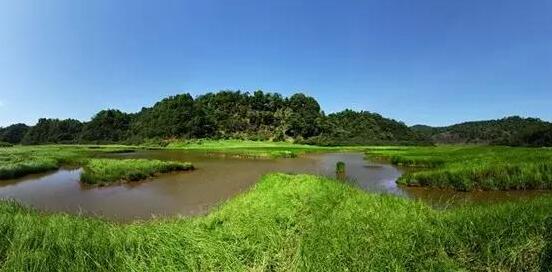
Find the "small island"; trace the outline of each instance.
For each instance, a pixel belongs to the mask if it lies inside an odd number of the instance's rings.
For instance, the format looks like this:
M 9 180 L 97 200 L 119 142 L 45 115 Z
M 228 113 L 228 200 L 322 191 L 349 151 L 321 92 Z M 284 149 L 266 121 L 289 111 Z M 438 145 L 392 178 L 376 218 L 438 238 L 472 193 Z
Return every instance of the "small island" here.
M 90 159 L 84 167 L 83 171 L 80 177 L 81 182 L 86 184 L 103 186 L 115 183 L 121 183 L 144 180 L 161 173 L 165 173 L 177 171 L 181 171 L 194 170 L 193 164 L 186 162 L 164 161 L 159 160 L 137 159 Z

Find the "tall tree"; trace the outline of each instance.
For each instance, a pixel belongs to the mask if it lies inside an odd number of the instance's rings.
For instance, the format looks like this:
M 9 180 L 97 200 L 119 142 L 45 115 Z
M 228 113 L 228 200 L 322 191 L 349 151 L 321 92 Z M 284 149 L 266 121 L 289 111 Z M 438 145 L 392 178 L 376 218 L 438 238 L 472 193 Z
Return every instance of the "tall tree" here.
M 319 119 L 323 116 L 319 104 L 313 97 L 307 96 L 301 93 L 299 93 L 291 96 L 287 101 L 287 105 L 291 110 L 291 114 L 286 121 L 290 125 L 286 133 L 287 134 L 292 137 L 301 137 L 306 138 L 318 135 L 320 131 L 319 123 Z
M 186 138 L 199 137 L 210 137 L 211 125 L 205 115 L 195 104 L 194 100 L 190 94 L 182 94 L 169 97 L 157 103 L 151 108 L 144 108 L 137 115 L 131 126 L 133 132 L 140 135 L 145 138 L 152 138 L 156 137 L 165 138 L 182 137 Z

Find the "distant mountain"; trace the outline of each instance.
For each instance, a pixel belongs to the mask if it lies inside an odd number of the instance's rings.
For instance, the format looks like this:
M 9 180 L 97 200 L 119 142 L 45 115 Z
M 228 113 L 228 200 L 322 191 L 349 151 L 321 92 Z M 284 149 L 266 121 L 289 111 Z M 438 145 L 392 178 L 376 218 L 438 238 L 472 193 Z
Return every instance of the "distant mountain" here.
M 521 146 L 552 146 L 552 123 L 547 122 L 537 118 L 524 118 L 517 116 L 513 116 L 500 119 L 492 120 L 466 122 L 445 127 L 433 127 L 422 125 L 416 125 L 411 127 L 412 130 L 432 139 L 433 142 L 440 144 L 483 144 L 498 145 Z

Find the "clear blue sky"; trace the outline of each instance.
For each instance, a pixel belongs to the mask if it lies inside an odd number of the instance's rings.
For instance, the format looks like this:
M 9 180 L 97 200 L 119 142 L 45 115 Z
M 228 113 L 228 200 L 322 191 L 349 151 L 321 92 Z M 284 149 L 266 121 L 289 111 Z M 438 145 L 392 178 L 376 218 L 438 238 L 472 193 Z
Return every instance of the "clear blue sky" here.
M 134 112 L 169 95 L 186 92 L 196 95 L 209 91 L 228 89 L 278 91 L 286 96 L 299 90 L 316 97 L 326 112 L 334 112 L 346 108 L 370 110 L 412 124 L 444 125 L 467 120 L 478 120 L 512 115 L 533 116 L 552 121 L 552 1 L 464 0 L 460 1 L 424 0 L 339 1 L 263 0 L 239 1 L 147 1 L 0 0 L 0 126 L 18 122 L 34 124 L 39 117 L 71 118 L 87 120 L 100 109 L 113 108 Z

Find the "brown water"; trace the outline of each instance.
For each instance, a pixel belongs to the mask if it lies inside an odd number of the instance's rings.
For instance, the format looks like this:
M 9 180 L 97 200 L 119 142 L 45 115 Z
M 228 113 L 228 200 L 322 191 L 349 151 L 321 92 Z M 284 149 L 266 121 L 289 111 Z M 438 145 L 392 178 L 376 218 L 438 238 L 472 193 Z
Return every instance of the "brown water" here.
M 349 182 L 371 192 L 389 193 L 426 200 L 430 203 L 440 205 L 452 203 L 509 199 L 539 195 L 545 192 L 491 192 L 459 193 L 455 191 L 397 187 L 395 180 L 402 174 L 401 170 L 389 165 L 365 161 L 361 153 L 341 153 L 311 154 L 291 159 L 243 159 L 214 157 L 206 154 L 172 151 L 146 151 L 142 152 L 110 155 L 114 157 L 129 158 L 152 158 L 166 160 L 191 161 L 198 170 L 185 172 L 166 174 L 145 182 L 133 183 L 103 187 L 90 187 L 81 185 L 79 181 L 80 169 L 64 169 L 44 174 L 28 176 L 20 179 L 0 181 L 0 198 L 12 198 L 42 210 L 51 211 L 60 211 L 105 217 L 119 221 L 128 221 L 136 219 L 146 219 L 156 216 L 190 216 L 204 213 L 214 206 L 248 189 L 263 175 L 270 172 L 305 173 L 335 177 L 335 164 L 339 161 L 346 162 L 346 174 Z

